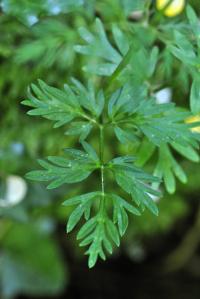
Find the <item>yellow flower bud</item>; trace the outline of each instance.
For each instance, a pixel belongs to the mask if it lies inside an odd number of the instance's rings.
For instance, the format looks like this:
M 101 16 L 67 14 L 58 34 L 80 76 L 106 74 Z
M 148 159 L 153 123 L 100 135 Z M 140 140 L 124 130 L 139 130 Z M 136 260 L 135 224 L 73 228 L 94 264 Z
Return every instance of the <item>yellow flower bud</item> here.
M 194 115 L 196 116 L 191 116 L 186 119 L 185 122 L 187 123 L 191 123 L 200 122 L 200 115 Z M 194 132 L 200 133 L 200 126 L 195 127 L 191 128 L 191 131 Z
M 176 16 L 182 12 L 184 8 L 185 4 L 185 0 L 174 0 L 170 2 L 169 0 L 156 0 L 156 6 L 158 10 L 160 10 L 164 9 L 164 15 L 169 16 L 167 17 L 172 17 Z M 170 3 L 169 4 L 169 5 L 166 4 Z M 165 7 L 166 5 L 166 9 Z

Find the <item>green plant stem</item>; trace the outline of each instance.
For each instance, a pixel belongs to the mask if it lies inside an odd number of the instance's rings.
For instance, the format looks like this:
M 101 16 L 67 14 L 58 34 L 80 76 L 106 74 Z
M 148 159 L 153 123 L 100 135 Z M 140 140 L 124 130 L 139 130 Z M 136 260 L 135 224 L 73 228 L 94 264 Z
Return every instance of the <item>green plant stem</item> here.
M 94 124 L 99 126 L 98 121 L 97 123 L 96 119 L 92 118 L 85 114 L 80 113 L 81 117 L 82 117 L 91 122 L 91 123 L 95 123 Z
M 104 127 L 102 123 L 100 126 L 100 139 L 99 144 L 100 160 L 101 166 L 100 170 L 101 180 L 101 189 L 102 195 L 100 205 L 100 213 L 102 217 L 104 210 L 105 198 L 105 194 L 104 177 Z
M 124 68 L 128 65 L 132 56 L 133 46 L 131 43 L 129 50 L 128 51 L 113 73 L 109 78 L 107 82 L 107 86 L 105 90 L 105 93 L 108 98 L 113 91 L 111 88 L 112 84 L 116 79 Z

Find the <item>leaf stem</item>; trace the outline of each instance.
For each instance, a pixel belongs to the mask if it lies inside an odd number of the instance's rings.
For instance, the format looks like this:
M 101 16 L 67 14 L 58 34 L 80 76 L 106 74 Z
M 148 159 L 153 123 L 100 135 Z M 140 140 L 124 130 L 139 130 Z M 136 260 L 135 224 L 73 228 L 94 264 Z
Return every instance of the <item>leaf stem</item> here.
M 132 54 L 133 49 L 133 45 L 131 44 L 128 51 L 125 55 L 122 60 L 117 67 L 113 73 L 108 80 L 106 90 L 106 95 L 109 96 L 112 92 L 111 88 L 113 81 L 117 80 L 116 79 L 124 68 L 129 64 Z
M 100 130 L 100 137 L 99 144 L 100 160 L 101 166 L 100 170 L 101 180 L 101 192 L 102 196 L 100 204 L 100 214 L 103 215 L 104 211 L 105 196 L 105 192 L 104 175 L 104 125 L 102 124 L 99 126 Z
M 99 128 L 100 128 L 100 141 L 99 146 L 100 158 L 101 164 L 104 164 L 104 127 L 102 123 Z
M 92 118 L 85 114 L 80 113 L 81 116 L 86 119 L 92 123 L 97 124 L 95 125 L 99 126 L 99 123 L 95 120 L 97 119 Z

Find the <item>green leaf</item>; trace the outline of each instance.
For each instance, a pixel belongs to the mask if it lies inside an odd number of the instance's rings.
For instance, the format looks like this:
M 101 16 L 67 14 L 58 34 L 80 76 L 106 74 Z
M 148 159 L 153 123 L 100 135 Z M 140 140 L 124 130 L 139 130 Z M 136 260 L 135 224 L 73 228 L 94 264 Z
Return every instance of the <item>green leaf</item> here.
M 192 30 L 194 33 L 197 39 L 198 46 L 200 45 L 199 38 L 200 31 L 199 24 L 199 20 L 193 8 L 188 4 L 186 8 L 186 13 L 191 26 Z
M 100 212 L 95 216 L 86 222 L 80 230 L 77 236 L 77 239 L 83 239 L 80 244 L 80 246 L 85 246 L 90 245 L 86 252 L 89 256 L 88 264 L 90 268 L 94 266 L 97 261 L 98 257 L 102 258 L 104 261 L 106 257 L 104 251 L 106 251 L 111 254 L 112 252 L 112 246 L 111 241 L 113 241 L 118 247 L 120 242 L 119 238 L 119 234 L 116 227 L 113 222 L 109 219 L 107 215 Z
M 182 50 L 189 55 L 194 58 L 195 58 L 195 54 L 193 46 L 191 42 L 187 39 L 186 35 L 183 34 L 178 31 L 174 31 L 175 40 L 180 49 Z
M 170 168 L 166 168 L 166 171 L 165 169 L 163 177 L 166 188 L 169 193 L 172 194 L 175 192 L 176 186 L 175 179 L 173 175 L 172 170 Z
M 120 0 L 121 7 L 119 8 L 123 8 L 126 15 L 126 16 L 130 16 L 131 13 L 137 11 L 135 12 L 140 11 L 144 11 L 146 3 L 147 3 L 146 0 L 133 0 L 135 1 L 129 0 Z
M 129 42 L 127 38 L 115 23 L 112 27 L 112 31 L 115 42 L 118 48 L 122 55 L 126 55 L 129 49 Z
M 95 92 L 94 87 L 91 81 L 88 82 L 88 85 L 86 89 L 81 82 L 74 78 L 72 78 L 72 83 L 73 81 L 74 86 L 72 87 L 75 93 L 80 105 L 85 109 L 89 111 L 90 113 L 96 117 L 99 117 L 104 107 L 104 101 L 105 103 L 104 94 L 102 90 L 101 90 L 96 93 Z M 89 117 L 88 120 L 89 120 L 94 123 L 95 123 L 95 119 L 93 119 Z
M 92 192 L 76 196 L 66 200 L 61 204 L 65 206 L 77 205 L 82 203 L 85 202 L 87 203 L 89 201 L 100 196 L 101 192 L 97 192 L 99 191 L 95 192 Z
M 114 164 L 119 165 L 119 164 L 126 165 L 130 163 L 132 163 L 136 161 L 136 157 L 132 156 L 120 156 L 122 157 L 117 157 L 111 160 L 109 164 L 112 164 L 110 165 Z M 132 164 L 131 165 L 132 167 Z
M 179 180 L 183 183 L 186 183 L 187 181 L 187 177 L 184 171 L 180 165 L 175 161 L 174 161 L 173 165 L 173 169 L 174 173 Z
M 118 232 L 116 227 L 111 220 L 107 219 L 106 222 L 106 226 L 108 233 L 109 236 L 118 247 L 120 245 L 120 241 Z
M 32 171 L 26 174 L 25 177 L 30 180 L 41 181 L 48 181 L 55 178 L 55 174 L 51 173 L 48 173 L 44 171 L 34 170 L 36 171 Z
M 97 62 L 93 67 L 89 66 L 85 66 L 83 69 L 87 71 L 91 71 L 93 73 L 108 76 L 112 74 L 119 64 L 122 59 L 121 55 L 111 44 L 108 39 L 103 25 L 100 19 L 96 19 L 95 24 L 95 34 L 90 33 L 84 28 L 79 28 L 79 32 L 81 36 L 85 41 L 87 45 L 77 45 L 74 47 L 75 51 L 84 55 L 88 55 L 93 57 L 97 57 L 99 59 L 103 59 L 106 63 Z M 123 38 L 124 42 L 126 39 L 126 44 L 124 44 L 124 49 L 128 49 L 128 42 L 125 36 L 122 37 L 123 33 L 115 28 L 115 38 L 116 36 L 118 41 L 117 45 L 119 46 Z M 120 50 L 121 52 L 121 45 Z M 122 52 L 125 53 L 125 51 Z
M 134 133 L 134 131 L 130 129 L 124 129 L 124 130 L 119 127 L 115 127 L 114 130 L 116 136 L 118 140 L 122 143 L 126 144 L 128 142 L 134 142 L 138 140 Z
M 70 160 L 63 157 L 54 156 L 50 156 L 46 158 L 49 159 L 47 160 L 54 164 L 61 167 L 71 167 L 71 163 L 72 163 Z M 45 167 L 45 164 L 43 164 L 44 162 L 43 160 L 39 160 L 41 161 L 39 164 L 44 167 Z M 49 164 L 47 164 L 47 169 L 49 168 Z M 42 161 L 42 165 L 41 163 Z
M 146 104 L 146 108 L 142 106 L 145 102 L 141 103 L 140 108 L 138 111 L 140 115 L 140 119 L 137 121 L 136 119 L 136 124 L 138 127 L 151 142 L 159 147 L 163 143 L 173 142 L 174 141 L 184 145 L 188 143 L 187 139 L 193 140 L 195 137 L 189 129 L 187 124 L 184 123 L 185 119 L 189 114 L 176 110 L 173 105 L 165 104 L 156 104 L 152 101 L 148 101 Z
M 73 123 L 73 128 L 68 129 L 67 133 L 71 135 L 81 135 L 80 138 L 82 140 L 86 138 L 90 132 L 94 124 L 97 124 L 96 118 L 101 114 L 104 107 L 104 101 L 105 101 L 103 92 L 101 89 L 96 95 L 95 92 L 94 87 L 90 81 L 87 88 L 85 88 L 77 79 L 72 79 L 73 86 L 69 87 L 66 83 L 64 86 L 64 91 L 58 89 L 47 85 L 46 83 L 41 80 L 38 80 L 39 85 L 31 84 L 31 92 L 29 88 L 28 95 L 29 99 L 22 102 L 22 104 L 27 105 L 34 108 L 28 112 L 29 115 L 42 116 L 50 120 L 56 121 L 54 127 L 56 128 L 69 123 L 74 119 L 79 120 Z M 85 108 L 87 111 L 83 112 Z M 80 127 L 77 125 L 80 124 Z
M 174 31 L 174 35 L 175 41 L 176 46 L 169 46 L 169 48 L 171 52 L 176 58 L 180 60 L 186 65 L 191 66 L 195 66 L 197 63 L 198 65 L 198 59 L 195 53 L 194 47 L 193 46 L 191 42 L 187 39 L 186 35 L 183 34 L 178 31 Z
M 79 51 L 87 55 L 93 55 L 101 57 L 114 63 L 118 62 L 119 63 L 121 59 L 121 55 L 112 47 L 108 40 L 102 23 L 100 19 L 97 18 L 95 22 L 96 29 L 97 35 L 94 39 L 95 42 L 93 43 L 89 43 L 89 45 L 84 47 L 79 47 Z M 89 42 L 93 41 L 91 39 L 87 41 Z M 77 48 L 78 47 L 74 48 L 77 49 Z
M 141 215 L 140 211 L 135 207 L 131 204 L 130 204 L 125 200 L 119 196 L 115 194 L 112 194 L 110 195 L 113 200 L 113 204 L 115 205 L 116 204 L 121 207 L 122 207 L 134 215 L 139 215 L 137 216 Z
M 165 104 L 157 104 L 154 98 L 147 99 L 146 91 L 141 92 L 139 88 L 133 88 L 134 92 L 132 94 L 128 91 L 130 87 L 127 83 L 124 87 L 112 94 L 108 104 L 108 112 L 111 123 L 114 124 L 114 131 L 120 141 L 124 143 L 129 139 L 133 139 L 142 136 L 142 134 L 146 136 L 149 142 L 157 146 L 160 146 L 164 143 L 168 143 L 175 142 L 186 146 L 190 144 L 196 148 L 198 145 L 199 137 L 191 132 L 189 124 L 185 123 L 185 120 L 191 113 L 179 110 L 173 103 Z
M 67 156 L 71 159 L 69 160 L 73 159 L 71 160 L 79 161 L 83 162 L 88 160 L 88 153 L 87 153 L 83 151 L 71 148 L 65 148 L 64 151 L 66 155 Z
M 137 153 L 137 160 L 135 164 L 140 167 L 146 164 L 147 162 L 151 157 L 155 151 L 155 147 L 156 148 L 154 144 L 150 142 L 147 138 L 144 138 L 141 143 L 139 149 Z
M 121 213 L 118 214 L 118 223 L 120 235 L 123 236 L 126 231 L 126 230 L 128 226 L 128 218 L 127 214 L 123 208 L 119 209 L 121 210 Z
M 88 209 L 90 210 L 95 200 L 99 199 L 100 192 L 92 192 L 85 194 L 71 198 L 63 202 L 63 205 L 66 206 L 77 205 L 77 206 L 73 211 L 69 218 L 67 225 L 67 232 L 70 232 L 76 225 L 84 214 Z M 96 217 L 93 217 L 83 225 L 83 226 L 79 232 L 77 238 L 79 239 L 84 238 L 93 230 L 96 225 L 97 219 L 96 221 Z
M 117 221 L 118 225 L 120 236 L 123 236 L 128 226 L 128 216 L 124 208 L 123 209 L 123 204 L 121 204 L 121 201 L 124 201 L 126 205 L 126 203 L 123 199 L 119 198 L 117 197 L 119 196 L 112 195 L 114 209 L 113 216 L 113 217 L 115 224 Z M 139 210 L 137 214 L 137 209 L 128 204 L 131 211 L 134 211 L 134 215 L 135 214 L 140 215 Z
M 153 214 L 157 216 L 158 214 L 158 209 L 156 204 L 154 201 L 152 196 L 154 192 L 150 190 L 149 191 L 149 187 L 146 191 L 145 189 L 145 185 L 139 185 L 141 184 L 136 183 L 135 186 L 132 187 L 131 194 L 132 198 L 136 203 L 137 205 L 139 202 L 139 206 L 145 207 L 150 210 Z M 143 188 L 141 187 L 143 186 Z
M 124 86 L 118 89 L 111 94 L 108 104 L 108 113 L 110 120 L 114 121 L 117 125 L 118 121 L 123 121 L 123 114 L 125 119 L 127 119 L 127 114 L 129 115 L 133 115 L 139 107 L 140 103 L 146 99 L 147 95 L 147 89 L 146 85 L 138 84 L 138 82 L 130 81 L 129 81 L 124 84 Z
M 194 66 L 198 64 L 198 61 L 194 51 L 192 52 L 186 53 L 188 52 L 184 50 L 174 46 L 170 46 L 169 48 L 171 52 L 174 56 L 185 64 L 185 65 L 190 66 Z
M 68 220 L 67 227 L 67 233 L 68 233 L 73 230 L 73 229 L 80 220 L 84 212 L 83 206 L 84 207 L 81 203 L 71 214 Z
M 100 256 L 101 252 L 102 254 L 103 249 L 102 248 L 102 242 L 104 238 L 105 233 L 104 228 L 104 227 L 103 223 L 98 223 L 97 227 L 96 225 L 95 233 L 94 233 L 92 242 L 87 252 L 85 253 L 89 254 L 89 258 L 88 262 L 89 268 L 92 268 L 95 264 L 99 255 Z
M 158 58 L 159 51 L 158 47 L 153 47 L 153 48 L 150 54 L 149 59 L 147 73 L 148 77 L 151 77 L 153 74 L 155 70 Z
M 65 133 L 67 135 L 80 135 L 80 140 L 83 140 L 87 138 L 91 131 L 93 127 L 94 126 L 90 123 L 84 122 L 78 121 L 80 122 L 72 122 L 69 128 Z
M 66 158 L 58 157 L 49 157 L 48 159 L 52 164 L 46 161 L 39 160 L 39 164 L 46 170 L 38 170 L 30 172 L 26 175 L 27 179 L 39 181 L 53 181 L 46 187 L 49 189 L 57 188 L 58 187 L 65 183 L 76 183 L 81 181 L 87 178 L 98 166 L 95 162 L 92 157 L 85 153 L 77 150 L 68 149 L 66 152 L 79 157 L 74 160 L 70 160 Z
M 94 238 L 95 232 L 94 232 L 89 235 L 83 240 L 81 242 L 79 245 L 81 247 L 89 245 L 93 240 Z
M 118 185 L 125 191 L 130 194 L 132 198 L 138 206 L 142 207 L 146 206 L 150 211 L 156 215 L 158 214 L 158 210 L 156 205 L 153 201 L 151 196 L 161 196 L 161 193 L 158 191 L 153 189 L 148 183 L 159 182 L 159 179 L 151 175 L 146 173 L 141 169 L 129 163 L 119 163 L 115 158 L 109 162 L 109 169 L 114 172 L 115 179 Z M 131 210 L 131 207 L 118 198 L 118 203 L 120 200 L 121 204 L 120 205 L 127 210 Z M 132 210 L 136 215 L 137 210 Z
M 113 250 L 111 242 L 104 236 L 103 243 L 103 244 L 105 248 L 109 254 L 112 254 Z
M 58 127 L 67 123 L 68 123 L 76 117 L 79 116 L 79 106 L 75 96 L 71 90 L 65 91 L 65 92 L 50 86 L 43 82 L 43 81 L 39 80 L 39 87 L 33 84 L 31 85 L 33 93 L 29 93 L 29 99 L 22 103 L 35 108 L 28 112 L 29 115 L 39 115 L 51 120 L 56 121 L 54 127 Z
M 199 156 L 197 152 L 192 148 L 193 147 L 189 145 L 185 146 L 182 145 L 174 142 L 172 142 L 171 145 L 174 149 L 184 157 L 193 162 L 199 162 Z
M 88 155 L 91 159 L 92 160 L 96 162 L 99 162 L 99 158 L 96 152 L 91 145 L 90 146 L 87 142 L 83 141 L 81 143 L 84 149 L 88 154 Z
M 164 182 L 166 188 L 169 193 L 174 193 L 176 188 L 176 186 L 175 175 L 182 183 L 186 183 L 187 179 L 185 173 L 182 168 L 175 159 L 172 154 L 170 148 L 166 145 L 162 145 L 159 149 L 159 157 L 157 165 L 154 172 L 155 174 L 159 174 L 160 177 L 163 178 Z M 172 145 L 176 148 L 176 145 Z M 178 147 L 177 147 L 178 150 L 180 148 Z
M 190 22 L 190 24 L 197 24 L 198 22 L 199 21 L 197 16 L 193 8 L 188 4 L 186 8 L 186 13 L 188 18 Z
M 79 231 L 79 232 L 77 236 L 78 241 L 80 239 L 86 238 L 85 237 L 92 232 L 96 225 L 96 217 L 94 217 L 92 218 L 83 225 Z
M 195 77 L 194 80 L 192 84 L 190 96 L 190 105 L 191 111 L 195 114 L 199 113 L 200 111 L 200 80 L 196 75 L 196 79 Z
M 160 181 L 159 178 L 156 177 L 143 171 L 141 168 L 135 166 L 134 164 L 130 163 L 130 160 L 124 159 L 121 158 L 123 157 L 119 157 L 112 159 L 107 165 L 109 168 L 110 169 L 117 173 L 117 171 L 122 172 L 122 174 L 124 174 L 135 179 L 142 180 L 146 182 L 149 182 Z

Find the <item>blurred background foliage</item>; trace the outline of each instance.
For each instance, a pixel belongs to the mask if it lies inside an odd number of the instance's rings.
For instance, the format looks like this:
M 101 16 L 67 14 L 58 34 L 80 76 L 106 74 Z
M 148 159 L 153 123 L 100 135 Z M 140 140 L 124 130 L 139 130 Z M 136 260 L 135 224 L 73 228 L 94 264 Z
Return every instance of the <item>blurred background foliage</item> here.
M 143 46 L 146 50 L 147 56 L 154 43 L 160 47 L 160 60 L 154 76 L 149 83 L 158 90 L 162 87 L 170 87 L 175 101 L 182 106 L 188 107 L 188 87 L 192 82 L 186 67 L 173 58 L 165 43 L 172 39 L 171 28 L 175 26 L 177 30 L 187 30 L 185 12 L 172 20 L 157 13 L 153 1 L 107 0 L 98 1 L 92 0 L 0 0 L 0 96 L 1 105 L 0 114 L 0 294 L 3 299 L 15 298 L 19 295 L 46 296 L 50 295 L 59 298 L 73 281 L 73 265 L 83 263 L 86 269 L 86 260 L 82 256 L 82 250 L 78 248 L 73 236 L 65 236 L 65 223 L 70 210 L 59 204 L 70 195 L 76 194 L 83 187 L 76 185 L 63 187 L 56 191 L 46 191 L 45 185 L 26 182 L 23 177 L 25 173 L 34 167 L 36 158 L 59 154 L 63 148 L 74 146 L 74 139 L 63 134 L 63 129 L 54 130 L 48 121 L 30 118 L 26 114 L 26 109 L 20 103 L 26 96 L 27 86 L 39 78 L 44 79 L 48 84 L 60 87 L 73 76 L 84 82 L 91 77 L 91 73 L 85 71 L 84 65 L 97 65 L 97 58 L 76 54 L 74 46 L 83 43 L 78 31 L 78 27 L 86 27 L 91 33 L 95 31 L 95 17 L 100 17 L 112 41 L 111 26 L 115 23 L 122 29 L 132 34 L 133 44 L 137 47 Z M 200 262 L 199 249 L 200 230 L 199 209 L 199 195 L 200 165 L 179 160 L 188 175 L 187 185 L 178 184 L 176 193 L 172 195 L 165 194 L 159 202 L 160 213 L 158 217 L 153 216 L 146 212 L 140 217 L 131 218 L 129 229 L 123 240 L 123 244 L 111 259 L 117 264 L 119 257 L 124 256 L 133 266 L 138 263 L 142 265 L 151 259 L 160 265 L 159 271 L 185 269 L 200 277 L 200 272 L 197 266 Z M 140 21 L 141 15 L 145 14 L 148 4 L 151 8 L 152 21 L 149 25 Z M 114 150 L 122 151 L 121 145 L 114 144 L 111 135 L 108 140 Z M 188 1 L 199 14 L 200 10 L 199 1 Z M 92 76 L 98 84 L 102 84 L 98 76 Z M 128 144 L 122 148 L 129 151 L 132 145 Z M 93 177 L 87 184 L 95 184 Z M 91 298 L 103 298 L 95 295 Z M 115 271 L 121 272 L 116 266 Z M 159 36 L 157 29 L 159 23 Z

